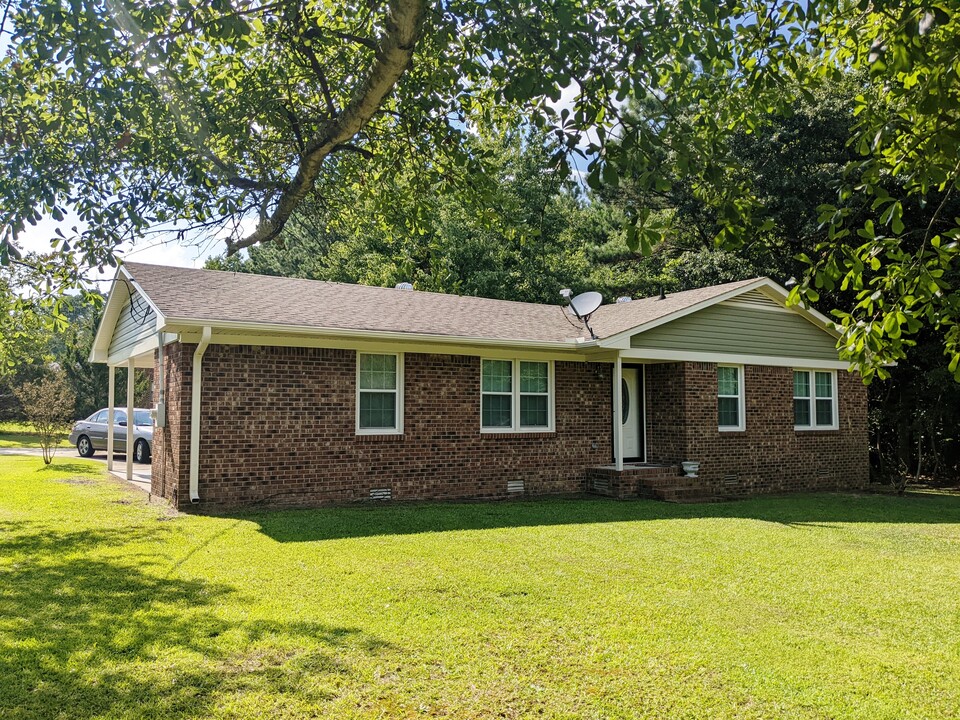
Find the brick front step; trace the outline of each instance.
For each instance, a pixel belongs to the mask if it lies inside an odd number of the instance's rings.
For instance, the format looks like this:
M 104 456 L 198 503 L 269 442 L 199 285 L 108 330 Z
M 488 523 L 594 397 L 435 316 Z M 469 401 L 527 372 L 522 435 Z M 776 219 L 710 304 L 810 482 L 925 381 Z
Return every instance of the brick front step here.
M 682 474 L 678 466 L 648 465 L 625 465 L 623 471 L 618 472 L 613 465 L 588 468 L 586 475 L 588 492 L 620 499 L 638 497 L 678 503 L 713 502 L 722 499 L 710 493 L 701 483 L 698 478 L 688 478 Z
M 668 502 L 681 503 L 694 503 L 721 502 L 723 498 L 709 493 L 706 488 L 688 487 L 667 487 L 656 490 L 657 499 Z

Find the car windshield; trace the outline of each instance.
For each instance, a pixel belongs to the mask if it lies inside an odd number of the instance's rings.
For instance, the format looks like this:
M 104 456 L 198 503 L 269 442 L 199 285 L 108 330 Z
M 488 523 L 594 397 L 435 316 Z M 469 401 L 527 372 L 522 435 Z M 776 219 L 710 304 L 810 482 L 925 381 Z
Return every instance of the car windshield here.
M 146 410 L 140 411 L 135 411 L 134 415 L 135 425 L 142 426 L 152 425 L 152 420 L 150 411 Z

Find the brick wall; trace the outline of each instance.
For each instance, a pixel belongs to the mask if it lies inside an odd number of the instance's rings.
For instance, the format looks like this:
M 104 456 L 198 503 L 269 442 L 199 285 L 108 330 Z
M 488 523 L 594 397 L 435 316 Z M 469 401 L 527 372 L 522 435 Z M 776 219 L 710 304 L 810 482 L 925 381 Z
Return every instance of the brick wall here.
M 556 362 L 556 433 L 480 434 L 479 357 L 405 354 L 405 430 L 403 436 L 356 436 L 355 431 L 356 353 L 344 350 L 211 345 L 204 359 L 200 492 L 204 506 L 256 503 L 307 505 L 368 499 L 373 488 L 390 488 L 394 499 L 506 498 L 508 480 L 523 480 L 527 494 L 577 493 L 584 489 L 584 469 L 611 462 L 610 364 Z M 866 390 L 857 376 L 838 371 L 839 431 L 794 431 L 791 368 L 745 366 L 746 432 L 719 433 L 716 414 L 716 366 L 711 363 L 665 363 L 646 366 L 648 462 L 671 464 L 690 459 L 701 461 L 700 481 L 709 495 L 739 496 L 763 493 L 863 487 L 868 480 Z M 165 348 L 167 425 L 154 433 L 153 492 L 180 507 L 190 506 L 188 492 L 192 345 L 171 344 Z
M 165 368 L 164 379 L 164 390 L 166 410 L 166 425 L 162 428 L 155 428 L 152 452 L 152 473 L 151 492 L 166 499 L 174 505 L 189 504 L 188 486 L 189 472 L 189 454 L 192 360 L 192 354 L 195 346 L 183 346 L 177 342 L 164 347 Z M 159 383 L 159 353 L 154 374 L 155 383 Z M 159 400 L 159 392 L 155 386 L 153 396 Z
M 795 431 L 793 421 L 793 372 L 791 368 L 744 366 L 746 426 L 745 432 L 719 432 L 717 425 L 717 371 L 714 363 L 678 363 L 646 366 L 649 434 L 648 461 L 674 464 L 686 460 L 700 461 L 700 482 L 712 495 L 733 496 L 821 489 L 825 490 L 863 488 L 868 481 L 867 392 L 858 375 L 838 371 L 839 430 L 832 431 Z
M 585 467 L 610 462 L 611 365 L 556 362 L 556 433 L 480 434 L 480 359 L 475 357 L 406 353 L 404 364 L 405 408 L 403 436 L 356 436 L 355 431 L 356 356 L 353 350 L 210 345 L 203 364 L 200 494 L 203 505 L 236 505 L 261 501 L 277 504 L 305 505 L 368 499 L 371 488 L 390 488 L 394 499 L 505 498 L 508 480 L 524 480 L 526 493 L 541 495 L 582 492 Z M 155 438 L 153 491 L 181 507 L 189 505 L 188 490 L 191 363 L 194 346 L 176 344 L 166 347 L 168 428 L 158 429 Z

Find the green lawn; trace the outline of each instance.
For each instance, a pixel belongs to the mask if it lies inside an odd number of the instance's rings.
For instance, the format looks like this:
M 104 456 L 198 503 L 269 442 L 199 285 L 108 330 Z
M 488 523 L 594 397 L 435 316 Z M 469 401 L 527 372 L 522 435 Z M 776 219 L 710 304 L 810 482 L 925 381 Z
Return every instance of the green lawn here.
M 8 720 L 47 718 L 277 717 L 390 718 L 956 718 L 960 700 L 960 497 L 928 494 L 907 497 L 818 495 L 711 505 L 596 500 L 256 512 L 225 517 L 176 515 L 104 475 L 96 463 L 61 457 L 45 470 L 37 458 L 0 457 L 0 716 Z
M 38 437 L 32 427 L 27 423 L 12 421 L 0 421 L 0 448 L 40 447 Z M 58 444 L 58 447 L 72 447 L 66 438 Z

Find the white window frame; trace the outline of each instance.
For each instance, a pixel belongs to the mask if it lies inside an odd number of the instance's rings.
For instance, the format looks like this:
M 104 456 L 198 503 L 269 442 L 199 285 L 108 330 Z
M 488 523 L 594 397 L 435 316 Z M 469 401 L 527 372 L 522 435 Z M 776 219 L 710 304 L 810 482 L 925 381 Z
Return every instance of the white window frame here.
M 400 352 L 385 352 L 361 351 L 357 350 L 356 355 L 355 386 L 355 435 L 402 435 L 404 424 L 404 354 Z M 396 387 L 393 391 L 396 396 L 396 423 L 394 428 L 360 428 L 360 396 L 362 392 L 360 386 L 360 359 L 362 355 L 391 355 L 396 358 L 397 378 Z M 368 392 L 391 392 L 388 390 L 371 390 Z
M 807 373 L 810 391 L 810 396 L 806 398 L 799 398 L 795 396 L 795 384 L 793 374 L 791 373 L 792 396 L 793 400 L 807 400 L 809 409 L 811 425 L 796 425 L 796 418 L 794 404 L 791 404 L 791 412 L 794 416 L 794 431 L 820 431 L 839 430 L 839 421 L 838 386 L 837 371 L 832 369 L 818 368 L 799 368 L 793 368 L 793 373 L 800 372 Z M 831 376 L 832 390 L 832 423 L 828 425 L 817 424 L 816 411 L 816 373 L 827 373 Z
M 555 372 L 554 361 L 537 358 L 523 358 L 482 357 L 479 364 L 480 382 L 480 410 L 479 425 L 481 434 L 526 433 L 555 433 Z M 511 363 L 511 427 L 483 427 L 482 400 L 484 394 L 499 395 L 506 395 L 506 393 L 487 393 L 483 391 L 483 364 L 487 361 L 505 361 Z M 548 426 L 520 426 L 520 362 L 546 363 L 547 367 L 548 389 Z M 538 393 L 523 393 L 527 395 L 538 395 Z
M 732 398 L 732 395 L 720 395 L 719 388 L 719 368 L 734 368 L 737 372 L 738 394 L 736 397 L 738 401 L 738 426 L 720 426 L 718 418 L 718 432 L 744 432 L 746 428 L 744 366 L 736 364 L 717 363 L 717 378 L 718 384 L 716 396 L 718 401 L 717 406 L 718 407 L 717 416 L 719 419 L 719 400 L 721 397 L 726 398 Z

